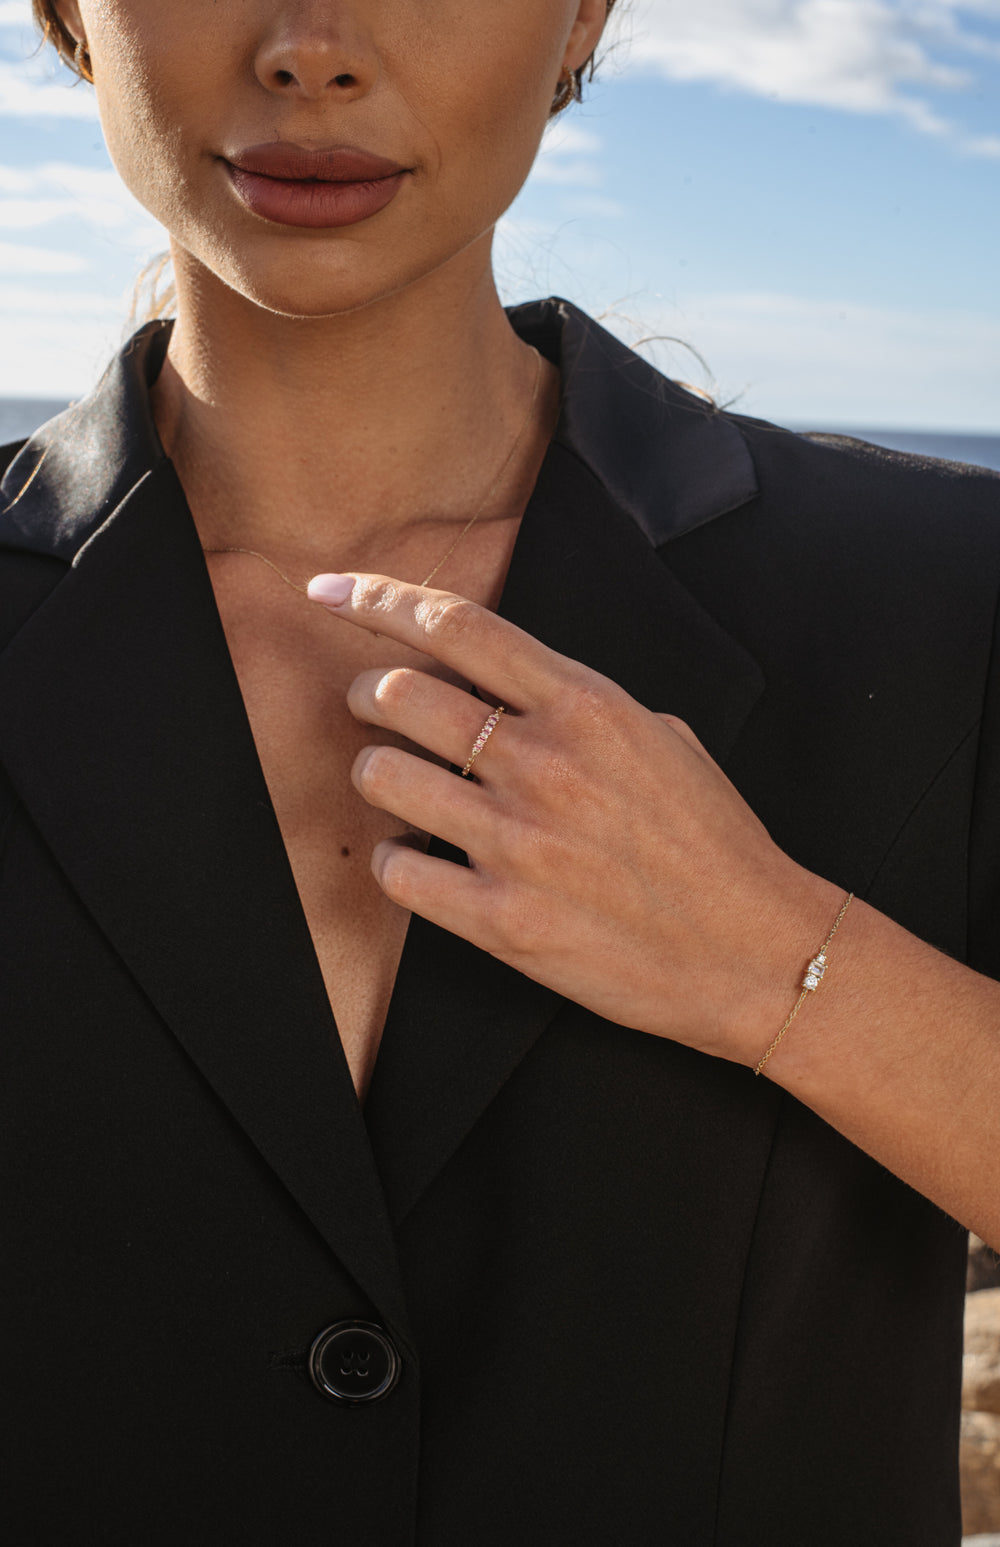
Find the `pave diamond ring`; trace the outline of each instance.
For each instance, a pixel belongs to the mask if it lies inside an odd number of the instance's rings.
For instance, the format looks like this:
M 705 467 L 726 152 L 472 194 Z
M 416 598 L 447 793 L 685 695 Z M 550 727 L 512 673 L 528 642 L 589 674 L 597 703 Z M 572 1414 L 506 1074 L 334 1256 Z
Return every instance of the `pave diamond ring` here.
M 474 743 L 467 761 L 461 772 L 463 778 L 470 776 L 473 764 L 499 723 L 501 718 L 505 712 L 505 705 L 499 705 L 488 717 Z

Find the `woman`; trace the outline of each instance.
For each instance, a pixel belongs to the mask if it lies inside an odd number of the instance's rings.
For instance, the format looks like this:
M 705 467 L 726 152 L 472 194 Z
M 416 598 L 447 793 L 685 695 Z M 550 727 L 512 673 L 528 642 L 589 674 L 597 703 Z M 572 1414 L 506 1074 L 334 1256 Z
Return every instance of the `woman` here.
M 526 175 L 548 116 L 574 95 L 606 22 L 606 0 L 174 0 L 36 0 L 35 13 L 95 86 L 111 151 L 128 185 L 172 233 L 178 321 L 143 328 L 89 399 L 7 456 L 1 558 L 0 732 L 8 1183 L 17 1233 L 8 1278 L 8 1537 L 21 1543 L 476 1544 L 888 1544 L 941 1547 L 958 1539 L 956 1437 L 965 1225 L 1000 1245 L 998 694 L 990 663 L 1000 566 L 996 477 L 800 437 L 706 409 L 563 302 L 501 310 L 490 270 L 491 230 Z

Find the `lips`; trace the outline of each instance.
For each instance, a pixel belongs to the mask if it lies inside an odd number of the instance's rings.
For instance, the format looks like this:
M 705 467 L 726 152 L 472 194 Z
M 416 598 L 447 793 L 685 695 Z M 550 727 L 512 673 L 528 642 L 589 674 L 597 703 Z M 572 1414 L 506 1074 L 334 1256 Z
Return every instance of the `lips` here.
M 274 223 L 316 229 L 353 225 L 372 216 L 388 205 L 396 195 L 410 170 L 393 161 L 354 146 L 337 146 L 315 151 L 283 141 L 253 146 L 223 158 L 230 181 L 240 199 L 251 212 Z
M 337 182 L 368 182 L 396 176 L 407 169 L 388 159 L 352 146 L 336 146 L 322 150 L 311 150 L 286 142 L 270 142 L 265 144 L 251 147 L 226 158 L 237 169 L 279 180 Z

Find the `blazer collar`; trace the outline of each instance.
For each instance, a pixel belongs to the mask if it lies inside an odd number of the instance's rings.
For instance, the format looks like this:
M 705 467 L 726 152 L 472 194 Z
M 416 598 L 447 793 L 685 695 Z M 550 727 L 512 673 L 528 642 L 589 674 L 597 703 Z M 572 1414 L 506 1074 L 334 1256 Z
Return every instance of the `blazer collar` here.
M 68 568 L 0 657 L 0 757 L 80 897 L 200 1070 L 364 1290 L 405 1341 L 405 1311 L 390 1227 L 410 1210 L 563 1004 L 556 995 L 417 918 L 411 927 L 364 1117 L 357 1107 L 183 492 L 155 434 L 147 396 L 170 334 L 156 323 L 137 334 L 91 397 L 32 437 L 4 479 L 0 546 L 60 558 Z M 562 361 L 567 383 L 561 422 L 523 523 L 499 611 L 547 643 L 612 677 L 648 706 L 687 718 L 713 754 L 724 759 L 764 684 L 755 662 L 702 610 L 651 546 L 733 508 L 753 493 L 752 469 L 735 426 L 661 379 L 567 303 L 551 302 L 514 312 L 514 325 Z
M 514 328 L 562 368 L 562 409 L 556 439 L 573 451 L 655 547 L 747 503 L 759 492 L 754 465 L 744 437 L 732 419 L 664 377 L 576 307 L 557 298 L 511 308 L 509 315 Z M 162 365 L 173 324 L 155 321 L 139 330 L 114 360 L 91 395 L 39 429 L 15 458 L 0 485 L 0 545 L 50 554 L 70 562 L 142 477 L 165 458 L 150 409 L 149 389 Z
M 149 391 L 163 364 L 172 324 L 153 322 L 140 329 L 112 361 L 91 394 L 41 427 L 14 458 L 0 484 L 0 546 L 50 555 L 72 563 L 89 540 L 150 471 L 166 459 L 154 422 Z
M 736 423 L 708 402 L 670 381 L 571 303 L 555 298 L 514 308 L 508 313 L 515 330 L 560 365 L 562 384 L 561 418 L 556 438 L 575 452 L 618 506 L 629 516 L 655 547 L 745 504 L 758 494 L 757 476 L 748 446 Z

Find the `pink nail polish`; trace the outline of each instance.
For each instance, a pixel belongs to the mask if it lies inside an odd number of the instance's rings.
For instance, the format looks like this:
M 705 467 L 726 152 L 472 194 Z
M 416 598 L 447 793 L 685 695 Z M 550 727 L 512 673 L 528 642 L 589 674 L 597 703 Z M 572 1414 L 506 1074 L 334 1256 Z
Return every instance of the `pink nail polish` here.
M 328 606 L 341 606 L 347 601 L 351 594 L 354 584 L 354 577 L 333 573 L 317 575 L 308 584 L 307 592 L 308 598 Z

